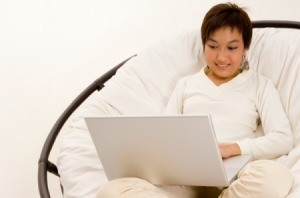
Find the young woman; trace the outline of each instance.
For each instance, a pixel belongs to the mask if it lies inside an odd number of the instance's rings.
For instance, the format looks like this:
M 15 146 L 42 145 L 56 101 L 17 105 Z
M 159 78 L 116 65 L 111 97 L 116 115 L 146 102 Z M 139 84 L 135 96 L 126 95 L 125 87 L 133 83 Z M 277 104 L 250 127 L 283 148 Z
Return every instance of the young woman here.
M 269 160 L 288 153 L 292 147 L 293 143 L 291 128 L 277 92 L 274 86 L 270 80 L 249 70 L 245 54 L 250 45 L 252 36 L 252 27 L 251 22 L 246 12 L 235 4 L 228 3 L 226 4 L 219 4 L 211 8 L 204 18 L 201 29 L 201 33 L 205 56 L 206 64 L 199 73 L 184 78 L 179 81 L 165 109 L 165 114 L 210 114 L 213 122 L 220 148 L 220 152 L 223 158 L 244 154 L 251 154 L 255 160 L 244 167 L 239 173 L 238 177 L 228 188 L 220 190 L 214 188 L 183 186 L 157 186 L 137 178 L 123 178 L 111 181 L 101 188 L 97 197 L 218 197 L 286 197 L 291 189 L 293 181 L 292 176 L 288 169 L 275 161 Z M 259 137 L 254 133 L 261 122 L 265 134 Z

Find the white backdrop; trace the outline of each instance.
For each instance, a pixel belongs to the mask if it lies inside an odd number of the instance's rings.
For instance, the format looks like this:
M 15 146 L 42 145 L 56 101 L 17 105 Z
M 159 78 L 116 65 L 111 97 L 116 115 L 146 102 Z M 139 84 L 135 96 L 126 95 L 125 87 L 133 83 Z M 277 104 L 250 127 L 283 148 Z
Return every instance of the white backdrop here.
M 37 174 L 38 160 L 43 143 L 55 121 L 71 101 L 88 85 L 107 70 L 128 57 L 171 35 L 179 33 L 187 29 L 196 29 L 200 27 L 202 19 L 205 13 L 212 5 L 225 1 L 209 0 L 102 0 L 54 0 L 50 1 L 42 0 L 0 0 L 0 137 L 0 197 L 38 197 Z M 247 7 L 248 12 L 252 20 L 272 19 L 291 20 L 300 20 L 300 4 L 298 0 L 235 0 L 239 5 Z M 54 177 L 50 177 L 49 185 L 51 189 L 53 197 L 59 197 L 60 193 L 58 180 Z M 55 159 L 59 147 L 55 145 L 52 159 Z

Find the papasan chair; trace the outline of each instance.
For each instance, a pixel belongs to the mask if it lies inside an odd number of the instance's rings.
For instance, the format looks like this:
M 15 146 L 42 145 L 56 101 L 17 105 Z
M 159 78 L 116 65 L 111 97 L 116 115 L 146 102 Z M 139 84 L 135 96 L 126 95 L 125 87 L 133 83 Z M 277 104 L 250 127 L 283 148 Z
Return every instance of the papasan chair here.
M 38 164 L 38 184 L 41 197 L 50 197 L 47 176 L 49 172 L 59 177 L 62 189 L 62 197 L 94 197 L 96 192 L 107 180 L 91 138 L 84 121 L 84 117 L 90 116 L 121 115 L 150 115 L 161 114 L 177 81 L 182 77 L 199 71 L 204 64 L 204 59 L 202 45 L 200 37 L 200 30 L 190 30 L 161 42 L 129 58 L 113 68 L 91 84 L 74 100 L 55 123 L 44 144 Z M 253 21 L 254 32 L 251 46 L 247 54 L 249 61 L 250 68 L 270 78 L 278 89 L 282 102 L 291 124 L 294 136 L 294 144 L 293 149 L 288 155 L 280 157 L 278 161 L 289 167 L 294 176 L 294 186 L 288 197 L 300 197 L 300 104 L 298 100 L 300 96 L 300 22 L 290 21 Z M 63 136 L 60 145 L 60 150 L 56 164 L 49 161 L 49 156 L 56 139 L 67 120 L 70 120 L 68 133 Z

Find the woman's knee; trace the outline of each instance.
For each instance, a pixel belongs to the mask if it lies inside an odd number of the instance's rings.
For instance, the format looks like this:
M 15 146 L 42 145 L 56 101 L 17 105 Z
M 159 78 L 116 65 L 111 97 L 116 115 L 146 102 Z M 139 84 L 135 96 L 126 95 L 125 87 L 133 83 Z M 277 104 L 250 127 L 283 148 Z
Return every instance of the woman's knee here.
M 226 189 L 222 193 L 223 197 L 241 197 L 239 196 L 248 197 L 283 197 L 287 196 L 293 184 L 293 178 L 291 173 L 288 168 L 276 162 L 269 160 L 258 160 L 250 163 L 243 168 L 240 172 L 236 181 L 235 181 Z
M 154 194 L 155 189 L 154 185 L 146 181 L 139 178 L 130 177 L 128 178 L 121 178 L 109 181 L 100 188 L 97 193 L 97 198 L 110 198 L 129 197 L 138 196 L 143 194 L 144 195 L 148 194 L 153 191 Z
M 138 182 L 140 180 L 137 178 L 121 178 L 113 180 L 112 180 L 101 186 L 97 193 L 97 196 L 95 196 L 99 198 L 112 197 L 117 197 L 119 193 L 123 192 L 121 191 L 126 191 L 131 189 L 134 182 Z

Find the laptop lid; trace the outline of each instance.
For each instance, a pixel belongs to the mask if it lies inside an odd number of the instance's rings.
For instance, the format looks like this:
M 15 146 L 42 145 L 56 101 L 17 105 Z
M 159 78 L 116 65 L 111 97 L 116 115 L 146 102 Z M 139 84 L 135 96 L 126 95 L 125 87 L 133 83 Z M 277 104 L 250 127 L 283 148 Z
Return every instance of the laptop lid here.
M 104 169 L 109 180 L 124 177 L 138 177 L 149 181 L 154 184 L 184 185 L 201 186 L 228 186 L 230 182 L 240 169 L 249 159 L 242 162 L 235 172 L 231 167 L 229 174 L 230 178 L 227 176 L 219 150 L 210 116 L 208 115 L 175 115 L 173 116 L 128 116 L 106 117 L 90 117 L 85 119 Z

